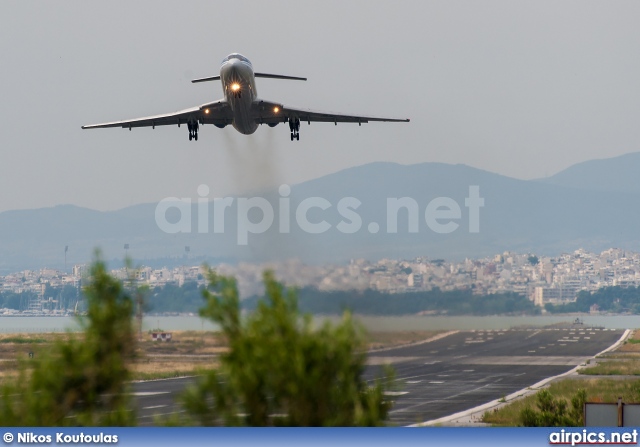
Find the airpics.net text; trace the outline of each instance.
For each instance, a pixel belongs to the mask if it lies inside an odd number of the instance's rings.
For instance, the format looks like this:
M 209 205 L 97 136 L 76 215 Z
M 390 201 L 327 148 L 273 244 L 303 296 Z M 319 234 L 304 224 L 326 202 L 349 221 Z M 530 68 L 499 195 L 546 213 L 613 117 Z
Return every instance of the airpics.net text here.
M 188 233 L 194 232 L 194 214 L 197 233 L 204 234 L 211 232 L 220 234 L 225 233 L 225 215 L 236 207 L 237 245 L 248 245 L 249 234 L 263 234 L 277 223 L 277 231 L 282 234 L 291 233 L 292 219 L 300 230 L 309 234 L 322 234 L 333 228 L 344 234 L 355 234 L 363 229 L 363 219 L 357 211 L 363 203 L 355 197 L 343 197 L 336 202 L 335 209 L 342 220 L 333 226 L 317 213 L 326 212 L 335 205 L 323 197 L 309 197 L 298 201 L 297 205 L 292 209 L 291 196 L 291 186 L 284 184 L 278 188 L 277 211 L 270 201 L 263 197 L 216 198 L 211 201 L 208 197 L 210 190 L 207 185 L 200 185 L 197 190 L 198 196 L 195 209 L 191 198 L 166 197 L 158 203 L 155 210 L 155 220 L 159 229 L 167 234 Z M 418 233 L 421 226 L 421 217 L 429 230 L 439 234 L 447 234 L 458 230 L 463 216 L 462 208 L 457 201 L 449 197 L 436 197 L 427 203 L 421 216 L 419 203 L 411 197 L 386 197 L 386 234 L 399 233 L 399 213 L 406 213 L 406 232 L 411 233 Z M 468 195 L 464 200 L 464 206 L 467 210 L 469 233 L 480 233 L 480 208 L 485 206 L 484 198 L 480 197 L 479 186 L 471 185 L 468 190 Z M 378 233 L 381 228 L 377 222 L 371 221 L 366 226 L 366 231 L 372 234 Z M 173 222 L 168 219 L 167 213 L 171 210 L 179 212 L 179 218 Z M 213 222 L 208 221 L 212 210 Z

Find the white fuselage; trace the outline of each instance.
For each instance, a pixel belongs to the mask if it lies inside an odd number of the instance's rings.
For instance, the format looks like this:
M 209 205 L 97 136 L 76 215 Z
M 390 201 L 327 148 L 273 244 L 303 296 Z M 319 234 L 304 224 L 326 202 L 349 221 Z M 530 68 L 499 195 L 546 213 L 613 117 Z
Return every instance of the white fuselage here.
M 253 68 L 250 62 L 245 58 L 228 58 L 223 61 L 220 70 L 220 77 L 224 96 L 232 111 L 233 115 L 233 127 L 242 134 L 251 134 L 256 131 L 258 124 L 252 114 L 252 104 L 257 97 L 257 93 Z

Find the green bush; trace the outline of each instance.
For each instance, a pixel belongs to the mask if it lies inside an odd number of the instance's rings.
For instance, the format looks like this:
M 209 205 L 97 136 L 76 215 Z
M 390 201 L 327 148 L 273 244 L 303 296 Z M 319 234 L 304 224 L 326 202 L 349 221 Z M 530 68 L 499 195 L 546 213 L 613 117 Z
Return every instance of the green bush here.
M 520 416 L 521 424 L 526 427 L 575 427 L 584 425 L 583 412 L 583 406 L 586 400 L 586 390 L 581 389 L 571 398 L 571 408 L 569 408 L 565 399 L 555 399 L 549 390 L 544 389 L 536 393 L 536 399 L 537 411 L 529 407 L 522 410 Z
M 384 395 L 392 380 L 389 374 L 370 387 L 362 377 L 365 366 L 366 354 L 363 331 L 346 312 L 341 322 L 334 326 L 327 323 L 316 329 L 312 327 L 311 316 L 300 316 L 295 293 L 276 282 L 272 273 L 268 272 L 263 275 L 267 298 L 258 303 L 256 310 L 245 318 L 241 316 L 239 296 L 235 279 L 209 272 L 210 289 L 204 292 L 206 304 L 199 314 L 220 325 L 229 345 L 229 351 L 221 355 L 219 369 L 206 372 L 198 382 L 184 397 L 185 408 L 192 422 L 202 425 L 253 426 L 374 426 L 383 425 L 391 405 Z
M 120 282 L 108 275 L 104 263 L 98 260 L 93 265 L 91 271 L 91 282 L 85 290 L 88 306 L 86 317 L 80 321 L 84 330 L 84 336 L 55 341 L 49 352 L 39 353 L 36 358 L 22 361 L 18 379 L 3 386 L 0 402 L 0 426 L 127 426 L 136 423 L 126 390 L 129 377 L 125 362 L 133 357 L 135 340 L 131 320 L 133 305 L 130 295 L 124 290 Z

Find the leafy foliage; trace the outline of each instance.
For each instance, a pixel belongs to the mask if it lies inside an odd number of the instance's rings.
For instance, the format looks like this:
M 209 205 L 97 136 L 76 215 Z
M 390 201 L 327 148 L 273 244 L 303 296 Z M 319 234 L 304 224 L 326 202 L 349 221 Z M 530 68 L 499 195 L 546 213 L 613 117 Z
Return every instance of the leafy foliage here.
M 344 291 L 326 292 L 310 287 L 299 290 L 299 298 L 301 311 L 317 314 L 340 314 L 346 309 L 358 314 L 383 315 L 401 315 L 414 314 L 425 311 L 431 311 L 451 315 L 485 315 L 508 314 L 538 314 L 541 310 L 524 296 L 514 293 L 491 294 L 482 296 L 475 295 L 469 290 L 442 291 L 436 288 L 430 291 L 390 294 L 368 289 L 362 292 L 354 291 Z M 254 297 L 243 301 L 244 308 L 251 309 L 255 308 L 258 298 Z
M 333 326 L 328 323 L 317 329 L 313 328 L 309 314 L 301 317 L 294 292 L 283 288 L 269 271 L 263 275 L 267 298 L 257 303 L 255 312 L 242 318 L 236 280 L 209 272 L 210 291 L 205 291 L 206 306 L 199 313 L 219 325 L 228 341 L 229 351 L 220 356 L 220 369 L 206 372 L 203 377 L 184 397 L 185 408 L 196 423 L 204 425 L 255 426 L 375 426 L 383 424 L 391 405 L 383 396 L 390 383 L 390 375 L 370 387 L 362 378 L 366 356 L 362 330 L 346 312 L 340 324 Z
M 640 313 L 640 287 L 629 287 L 614 286 L 602 288 L 594 292 L 584 291 L 580 291 L 575 302 L 562 305 L 546 305 L 545 308 L 552 313 L 579 312 L 589 312 L 592 305 L 596 304 L 601 311 L 612 312 L 616 313 L 623 312 L 630 312 L 636 314 Z
M 390 294 L 374 290 L 326 292 L 313 287 L 305 287 L 298 291 L 300 309 L 304 312 L 327 314 L 341 314 L 346 308 L 358 314 L 383 315 L 404 315 L 427 311 L 453 315 L 536 314 L 540 313 L 540 309 L 524 296 L 514 293 L 504 293 L 484 295 L 474 295 L 471 290 L 442 291 L 436 288 L 430 291 L 425 291 Z M 201 304 L 204 286 L 200 286 L 194 281 L 188 281 L 181 286 L 170 284 L 155 287 L 145 294 L 145 312 L 197 312 Z M 77 301 L 83 302 L 85 296 L 70 285 L 63 288 L 47 288 L 47 293 L 62 303 L 62 308 L 73 309 Z M 18 294 L 7 292 L 0 294 L 0 308 L 25 309 L 29 300 L 29 296 L 36 296 L 31 291 Z M 242 306 L 248 309 L 254 309 L 260 297 L 254 296 L 243 301 Z
M 79 321 L 84 330 L 82 336 L 71 336 L 54 344 L 50 353 L 39 352 L 34 359 L 23 361 L 18 380 L 7 384 L 3 387 L 0 403 L 0 426 L 131 426 L 135 421 L 126 392 L 128 373 L 125 362 L 134 356 L 134 334 L 131 322 L 133 306 L 131 298 L 119 281 L 109 276 L 103 263 L 98 260 L 93 265 L 91 271 L 92 280 L 84 291 L 88 305 L 86 317 Z
M 149 311 L 156 312 L 197 312 L 202 303 L 202 298 L 203 286 L 198 286 L 196 282 L 192 281 L 187 281 L 181 287 L 173 284 L 168 284 L 163 287 L 156 287 L 149 293 L 147 302 Z
M 571 408 L 568 408 L 567 400 L 561 399 L 555 399 L 549 390 L 545 389 L 538 392 L 536 395 L 538 411 L 528 407 L 522 410 L 520 416 L 522 425 L 526 427 L 575 427 L 584 425 L 583 410 L 583 406 L 586 401 L 586 390 L 581 389 L 571 398 Z
M 25 310 L 30 299 L 34 298 L 38 295 L 33 292 L 28 292 L 28 291 L 19 293 L 7 291 L 0 293 L 0 308 L 5 308 L 19 310 Z

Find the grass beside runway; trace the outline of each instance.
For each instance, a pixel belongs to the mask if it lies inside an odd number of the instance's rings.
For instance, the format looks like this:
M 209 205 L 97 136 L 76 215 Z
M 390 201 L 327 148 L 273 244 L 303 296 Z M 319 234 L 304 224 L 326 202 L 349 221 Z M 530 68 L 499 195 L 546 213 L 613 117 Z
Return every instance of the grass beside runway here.
M 599 356 L 593 364 L 579 370 L 579 374 L 588 375 L 633 375 L 640 376 L 640 330 L 636 330 L 619 348 L 612 352 Z
M 598 360 L 594 366 L 587 367 L 579 371 L 579 374 L 588 375 L 596 375 L 600 376 L 607 375 L 616 376 L 620 375 L 629 376 L 640 376 L 640 359 L 625 359 L 613 360 L 609 359 L 604 361 Z
M 203 368 L 211 368 L 216 366 L 216 357 L 226 350 L 226 341 L 217 331 L 192 331 L 171 331 L 172 338 L 171 342 L 152 341 L 150 333 L 144 332 L 138 341 L 136 357 L 130 366 L 132 380 L 151 380 L 193 375 Z M 36 356 L 49 351 L 52 344 L 59 340 L 69 337 L 82 337 L 82 333 L 21 333 L 17 334 L 0 334 L 0 382 L 9 377 L 15 377 L 18 370 L 18 359 L 29 359 L 29 352 Z M 367 334 L 367 345 L 369 349 L 378 349 L 388 347 L 406 345 L 431 338 L 445 331 L 398 331 L 394 332 L 372 332 Z
M 554 397 L 566 400 L 567 408 L 571 408 L 571 398 L 581 389 L 587 390 L 587 402 L 603 402 L 612 403 L 617 402 L 618 397 L 622 397 L 623 402 L 630 403 L 640 402 L 640 379 L 623 380 L 596 378 L 580 378 L 578 379 L 564 379 L 551 384 L 548 389 Z M 521 426 L 520 415 L 524 408 L 536 408 L 536 396 L 533 394 L 496 409 L 485 412 L 482 418 L 482 422 L 496 426 Z
M 577 372 L 583 377 L 557 381 L 552 383 L 548 388 L 555 398 L 560 398 L 565 400 L 570 409 L 571 399 L 580 389 L 585 389 L 587 393 L 587 402 L 594 402 L 615 403 L 620 396 L 627 403 L 640 403 L 640 378 L 619 377 L 605 378 L 600 376 L 640 376 L 640 330 L 635 330 L 626 341 L 615 350 L 604 354 L 591 361 Z M 521 425 L 520 414 L 524 408 L 536 408 L 536 396 L 533 394 L 487 412 L 483 415 L 482 422 L 497 426 L 516 426 Z M 598 376 L 593 378 L 588 376 Z
M 142 333 L 137 343 L 136 356 L 129 366 L 132 380 L 147 380 L 167 378 L 195 374 L 201 368 L 214 366 L 218 354 L 226 349 L 224 340 L 218 333 L 209 331 L 177 331 L 172 333 L 174 338 L 171 342 L 152 341 L 149 333 Z M 36 358 L 50 351 L 53 344 L 60 340 L 67 338 L 82 338 L 82 332 L 72 333 L 4 334 L 0 335 L 0 384 L 4 380 L 17 375 L 20 359 L 28 361 L 31 353 Z

